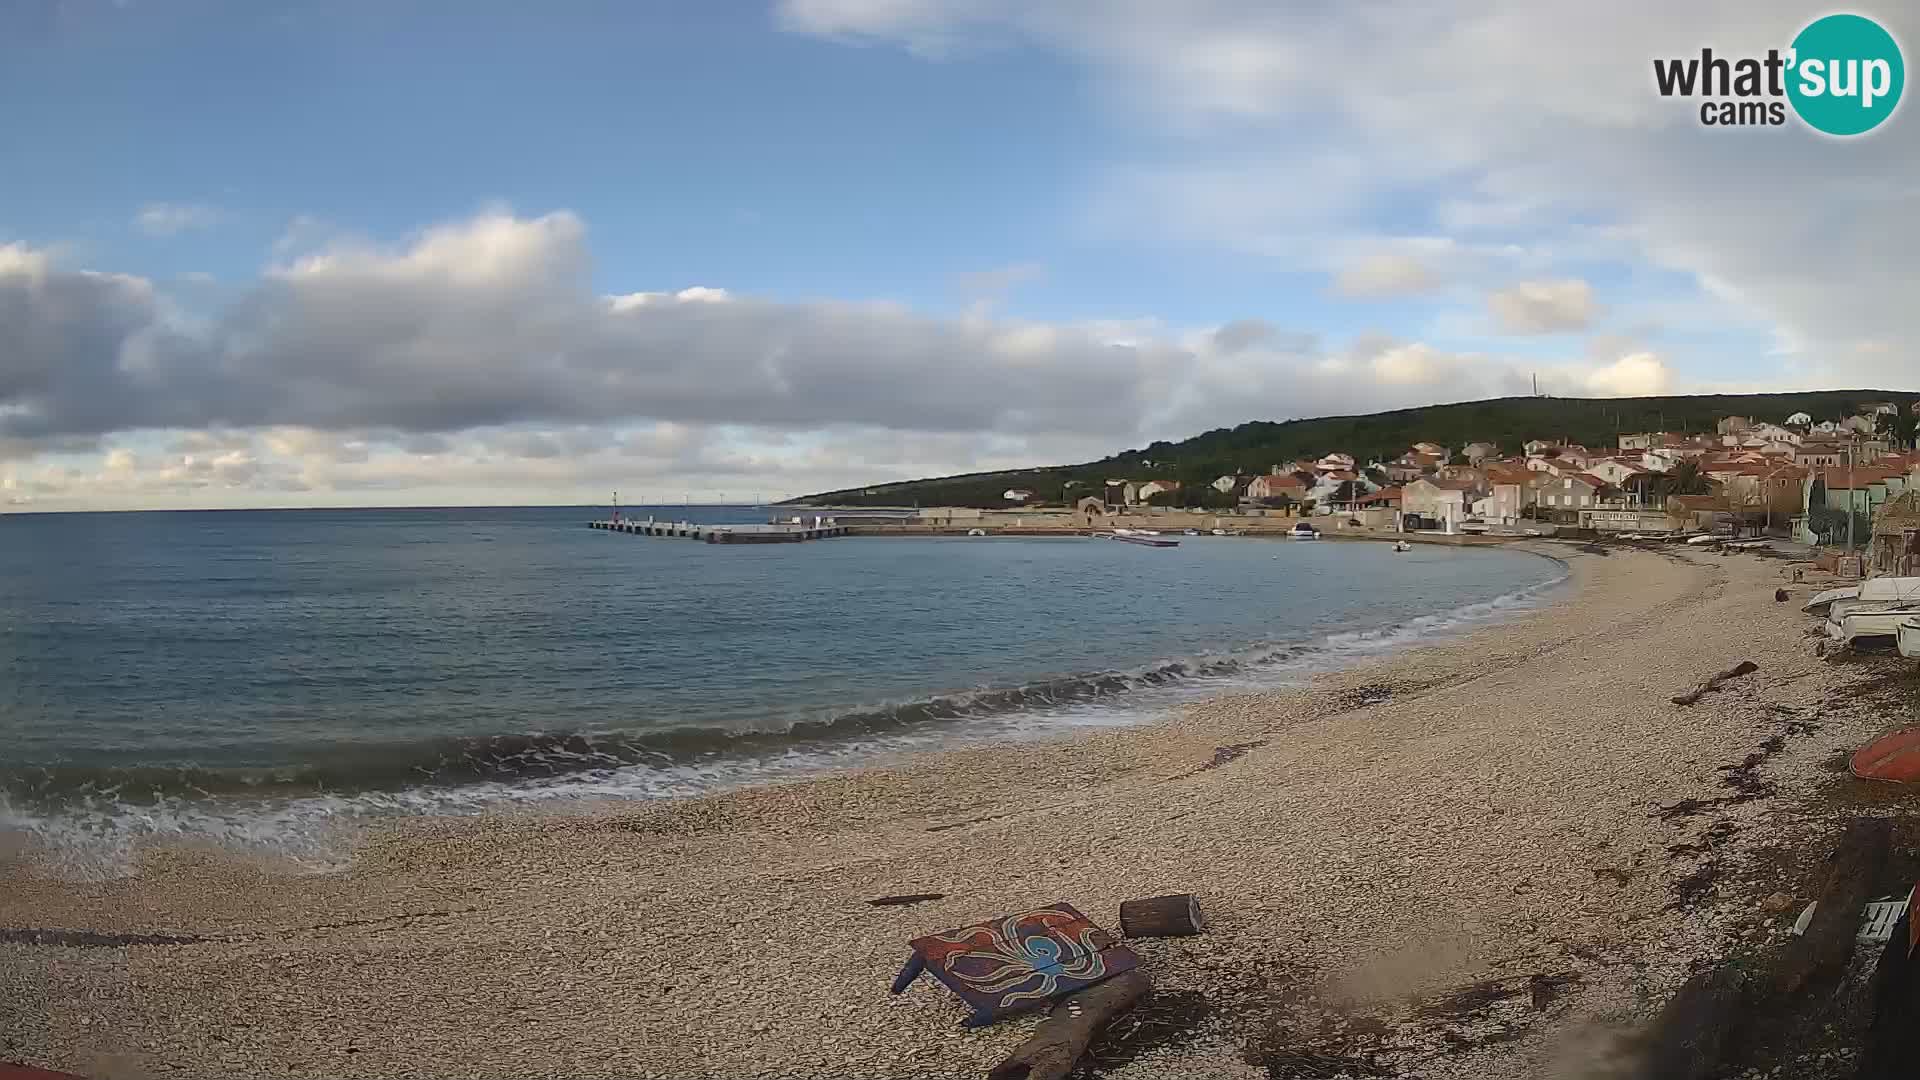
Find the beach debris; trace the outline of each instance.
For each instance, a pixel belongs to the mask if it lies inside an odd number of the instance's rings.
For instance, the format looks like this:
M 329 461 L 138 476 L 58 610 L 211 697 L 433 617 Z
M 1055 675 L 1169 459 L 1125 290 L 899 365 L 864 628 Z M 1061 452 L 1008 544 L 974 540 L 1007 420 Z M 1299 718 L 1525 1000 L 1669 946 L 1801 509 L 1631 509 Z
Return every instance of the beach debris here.
M 1803 936 L 1811 921 L 1813 915 L 1818 906 L 1818 901 L 1807 904 L 1788 931 L 1789 934 L 1796 937 Z
M 1136 968 L 1071 994 L 1056 1003 L 1034 1032 L 987 1074 L 989 1080 L 1065 1080 L 1093 1040 L 1107 1025 L 1152 992 L 1152 983 L 1145 971 Z
M 1775 602 L 1786 602 L 1789 598 L 1788 589 L 1780 588 L 1775 589 Z
M 1863 944 L 1884 944 L 1892 939 L 1895 929 L 1907 912 L 1909 905 L 1908 898 L 1879 900 L 1868 904 L 1863 914 L 1863 919 L 1857 940 Z
M 1763 899 L 1759 905 L 1761 911 L 1770 915 L 1778 915 L 1784 913 L 1792 907 L 1793 898 L 1790 894 L 1783 892 L 1775 892 Z
M 1124 901 L 1119 908 L 1119 921 L 1122 934 L 1128 938 L 1186 936 L 1204 932 L 1205 924 L 1196 898 L 1191 894 L 1171 894 L 1162 896 Z
M 1850 771 L 1856 777 L 1902 783 L 1920 783 L 1920 727 L 1909 727 L 1884 736 L 1871 742 L 1854 753 L 1849 760 Z
M 1893 1080 L 1911 1077 L 1920 1058 L 1920 1025 L 1913 1022 L 1920 1013 L 1920 964 L 1916 964 L 1916 951 L 1920 949 L 1920 932 L 1916 932 L 1912 909 L 1920 900 L 1920 884 L 1909 892 L 1904 911 L 1891 927 L 1874 971 L 1874 1015 L 1865 1037 L 1856 1080 Z
M 1828 861 L 1817 900 L 1802 913 L 1803 931 L 1774 951 L 1706 971 L 1689 978 L 1656 1018 L 1646 1043 L 1645 1074 L 1668 1080 L 1705 1080 L 1743 1064 L 1742 1057 L 1799 1014 L 1814 987 L 1836 985 L 1856 945 L 1858 917 L 1889 856 L 1892 822 L 1883 818 L 1851 818 Z
M 875 907 L 902 906 L 910 905 L 944 898 L 948 894 L 940 893 L 915 893 L 884 896 L 868 900 L 868 904 Z
M 913 951 L 892 984 L 891 993 L 901 993 L 921 974 L 927 971 L 974 1009 L 962 1026 L 984 1026 L 1012 1013 L 1041 1006 L 1050 999 L 1075 992 L 1136 968 L 1138 956 L 1071 906 L 1059 903 L 915 939 L 909 943 Z
M 1676 705 L 1691 705 L 1706 693 L 1718 690 L 1723 683 L 1731 679 L 1750 674 L 1758 670 L 1758 665 L 1745 659 L 1733 667 L 1714 674 L 1693 690 L 1670 699 Z

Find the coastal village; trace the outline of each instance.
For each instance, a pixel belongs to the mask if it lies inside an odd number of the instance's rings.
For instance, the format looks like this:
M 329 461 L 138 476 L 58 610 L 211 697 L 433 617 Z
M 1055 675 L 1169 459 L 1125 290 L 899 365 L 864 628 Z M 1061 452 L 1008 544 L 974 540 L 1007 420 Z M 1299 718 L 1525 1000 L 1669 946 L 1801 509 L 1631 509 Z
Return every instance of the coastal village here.
M 1558 439 L 1545 432 L 1515 448 L 1477 441 L 1456 448 L 1418 441 L 1397 457 L 1363 463 L 1333 447 L 1318 458 L 1277 463 L 1261 474 L 1222 474 L 1209 485 L 1216 495 L 1194 500 L 1176 479 L 1109 478 L 1100 492 L 1049 501 L 1033 489 L 1009 488 L 1004 509 L 929 508 L 909 518 L 930 524 L 1041 527 L 1066 514 L 1087 525 L 1145 518 L 1171 524 L 1184 515 L 1208 515 L 1212 525 L 1253 525 L 1270 516 L 1310 519 L 1323 531 L 1517 535 L 1710 533 L 1788 539 L 1808 544 L 1866 546 L 1874 515 L 1890 500 L 1920 486 L 1920 452 L 1897 436 L 1901 413 L 1920 418 L 1920 403 L 1863 403 L 1853 415 L 1817 419 L 1803 412 L 1777 418 L 1726 416 L 1709 432 L 1652 431 L 1619 435 L 1616 446 L 1591 447 Z

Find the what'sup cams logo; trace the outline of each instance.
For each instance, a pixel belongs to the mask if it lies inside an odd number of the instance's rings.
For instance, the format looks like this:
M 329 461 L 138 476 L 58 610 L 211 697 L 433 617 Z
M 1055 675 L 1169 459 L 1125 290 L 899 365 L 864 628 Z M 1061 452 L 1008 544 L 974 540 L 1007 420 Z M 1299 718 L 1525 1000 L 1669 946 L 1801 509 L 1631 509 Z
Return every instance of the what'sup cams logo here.
M 1904 66 L 1900 47 L 1892 35 L 1874 20 L 1854 14 L 1832 14 L 1811 22 L 1796 35 L 1787 50 L 1770 49 L 1764 57 L 1731 58 L 1716 55 L 1711 48 L 1703 48 L 1698 58 L 1653 60 L 1656 89 L 1664 97 L 1704 98 L 1698 109 L 1701 124 L 1708 126 L 1776 126 L 1786 124 L 1788 105 L 1803 123 L 1825 134 L 1844 137 L 1864 134 L 1881 125 L 1897 109 L 1904 86 Z

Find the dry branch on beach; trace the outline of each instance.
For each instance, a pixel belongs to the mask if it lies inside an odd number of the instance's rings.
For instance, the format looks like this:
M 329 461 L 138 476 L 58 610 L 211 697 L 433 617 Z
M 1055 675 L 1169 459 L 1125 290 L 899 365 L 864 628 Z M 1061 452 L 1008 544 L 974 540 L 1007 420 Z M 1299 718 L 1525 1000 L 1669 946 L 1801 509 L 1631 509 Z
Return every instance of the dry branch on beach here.
M 1709 692 L 1718 690 L 1723 683 L 1730 679 L 1750 674 L 1758 670 L 1758 665 L 1748 660 L 1743 660 L 1732 668 L 1716 673 L 1693 690 L 1671 698 L 1672 703 L 1680 705 L 1692 705 L 1702 696 Z

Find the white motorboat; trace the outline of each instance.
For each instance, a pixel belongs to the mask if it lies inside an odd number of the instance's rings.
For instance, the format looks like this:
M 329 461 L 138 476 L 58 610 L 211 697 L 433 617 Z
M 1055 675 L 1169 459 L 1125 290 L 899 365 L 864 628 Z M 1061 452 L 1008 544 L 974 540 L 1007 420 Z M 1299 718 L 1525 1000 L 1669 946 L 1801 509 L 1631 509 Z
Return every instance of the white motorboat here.
M 1896 643 L 1900 655 L 1907 658 L 1920 659 L 1920 616 L 1903 620 L 1896 629 Z
M 1863 606 L 1847 607 L 1837 604 L 1828 616 L 1825 626 L 1825 634 L 1829 640 L 1849 647 L 1861 638 L 1897 638 L 1901 624 L 1920 616 L 1920 607 L 1910 603 L 1865 602 L 1854 601 L 1850 603 Z
M 1866 579 L 1859 586 L 1858 598 L 1862 600 L 1901 601 L 1920 602 L 1920 576 L 1883 576 Z
M 1118 528 L 1109 533 L 1095 535 L 1138 545 L 1162 548 L 1176 547 L 1179 543 L 1178 539 L 1165 537 L 1153 530 L 1140 530 L 1124 528 Z
M 1803 607 L 1804 611 L 1816 614 L 1823 614 L 1835 601 L 1856 599 L 1860 592 L 1859 586 L 1849 586 L 1822 591 L 1810 598 Z
M 1319 530 L 1308 522 L 1299 522 L 1288 531 L 1286 535 L 1291 539 L 1300 540 L 1320 540 Z
M 1412 548 L 1411 544 L 1406 541 L 1402 540 L 1396 542 L 1393 549 L 1396 553 L 1401 553 L 1410 552 Z
M 988 535 L 985 529 L 978 528 L 972 528 L 967 531 L 966 535 L 970 537 L 983 537 Z

